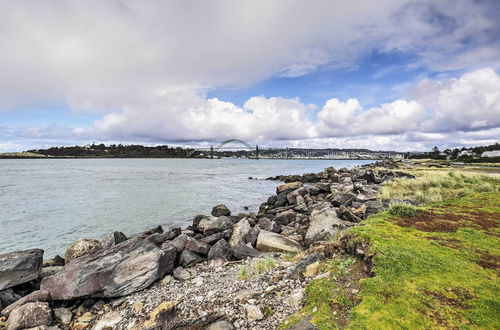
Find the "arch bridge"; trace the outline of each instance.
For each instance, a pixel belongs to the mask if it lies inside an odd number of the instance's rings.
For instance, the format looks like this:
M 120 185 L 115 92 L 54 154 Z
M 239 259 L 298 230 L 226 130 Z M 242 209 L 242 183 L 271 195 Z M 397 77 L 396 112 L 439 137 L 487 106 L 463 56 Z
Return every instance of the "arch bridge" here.
M 228 144 L 233 143 L 238 143 L 244 146 L 247 150 L 252 151 L 255 153 L 255 158 L 259 158 L 259 148 L 258 146 L 252 147 L 251 145 L 244 141 L 239 139 L 229 139 L 224 141 L 215 147 L 215 149 L 212 145 L 209 150 L 210 152 L 210 158 L 213 158 L 214 154 L 214 153 L 219 151 L 225 146 Z M 208 150 L 199 148 L 200 149 L 193 149 L 188 151 L 187 156 L 188 158 L 192 156 L 195 152 L 205 151 L 209 151 Z

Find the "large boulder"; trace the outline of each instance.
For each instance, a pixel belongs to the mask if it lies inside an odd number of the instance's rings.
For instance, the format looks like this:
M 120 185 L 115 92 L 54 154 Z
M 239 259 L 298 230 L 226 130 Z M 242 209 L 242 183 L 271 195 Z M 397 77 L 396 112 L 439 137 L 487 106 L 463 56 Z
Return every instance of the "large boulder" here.
M 297 197 L 306 195 L 308 192 L 308 190 L 304 187 L 303 186 L 287 194 L 287 200 L 289 204 L 296 204 Z
M 24 283 L 37 279 L 39 276 L 40 268 L 43 261 L 43 250 L 39 249 L 32 249 L 30 250 L 20 251 L 3 254 L 0 254 L 0 290 L 12 287 Z
M 41 285 L 41 290 L 47 290 L 53 300 L 66 300 L 89 296 L 94 297 L 118 297 L 126 295 L 145 289 L 155 281 L 173 270 L 177 251 L 171 246 L 162 250 L 149 240 L 146 240 L 136 237 L 108 249 L 99 251 L 93 254 L 75 259 L 56 274 L 43 279 Z
M 303 249 L 302 245 L 296 241 L 282 235 L 264 230 L 261 230 L 258 236 L 256 244 L 256 248 L 261 251 L 266 252 L 291 252 L 293 253 L 302 251 Z
M 233 246 L 238 245 L 244 243 L 246 238 L 250 232 L 252 228 L 247 218 L 243 218 L 233 226 L 232 233 L 229 242 L 229 244 Z
M 204 255 L 207 255 L 209 251 L 210 247 L 209 245 L 200 241 L 196 240 L 196 239 L 191 237 L 187 237 L 184 249 L 189 250 L 196 253 Z
M 289 182 L 291 183 L 286 183 L 281 185 L 276 188 L 276 193 L 277 195 L 283 192 L 287 192 L 287 193 L 297 189 L 303 186 L 302 182 Z
M 330 208 L 325 208 L 325 209 L 313 211 L 310 218 L 310 223 L 304 239 L 305 244 L 309 245 L 317 241 L 327 240 L 343 227 L 341 219 L 338 217 L 337 213 L 334 209 Z
M 179 259 L 179 263 L 186 268 L 190 267 L 205 260 L 202 257 L 195 253 L 189 250 L 185 250 L 180 254 Z
M 231 246 L 230 245 L 225 239 L 222 239 L 212 246 L 208 254 L 208 259 L 215 259 L 220 258 L 229 261 L 233 259 L 233 255 Z
M 52 313 L 48 303 L 44 302 L 30 302 L 13 310 L 11 313 L 6 325 L 6 330 L 15 330 L 38 327 L 41 326 L 49 326 L 52 322 Z
M 292 209 L 288 210 L 278 213 L 274 219 L 275 222 L 280 225 L 285 226 L 294 221 L 296 216 L 296 214 Z
M 102 244 L 100 241 L 91 239 L 81 238 L 75 241 L 66 249 L 65 254 L 65 259 L 66 263 L 70 262 L 70 261 L 88 254 L 91 254 L 101 249 L 102 248 Z
M 202 232 L 206 236 L 230 229 L 231 229 L 233 225 L 233 221 L 228 217 L 224 216 L 218 217 L 205 217 L 201 219 L 195 228 L 198 231 Z
M 260 257 L 261 253 L 252 247 L 244 244 L 240 244 L 232 247 L 232 253 L 234 257 L 238 260 L 241 260 L 249 258 Z
M 48 292 L 43 290 L 38 290 L 32 292 L 13 303 L 8 306 L 1 311 L 1 315 L 6 316 L 7 316 L 14 310 L 27 303 L 39 301 L 40 302 L 44 302 L 49 301 L 50 297 Z
M 220 204 L 222 205 L 218 205 L 213 208 L 211 214 L 216 217 L 223 216 L 227 216 L 231 215 L 231 211 L 228 209 L 226 205 Z
M 1 311 L 4 307 L 9 305 L 15 302 L 21 298 L 21 296 L 14 292 L 13 288 L 9 288 L 4 290 L 0 290 L 0 309 Z

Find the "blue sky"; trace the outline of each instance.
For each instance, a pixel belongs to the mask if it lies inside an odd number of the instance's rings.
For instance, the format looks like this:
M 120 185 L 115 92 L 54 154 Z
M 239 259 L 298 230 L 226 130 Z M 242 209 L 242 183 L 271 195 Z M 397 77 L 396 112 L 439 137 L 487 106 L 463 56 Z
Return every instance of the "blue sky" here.
M 256 1 L 244 4 L 223 0 L 200 4 L 182 1 L 140 3 L 132 1 L 91 1 L 83 3 L 64 1 L 64 7 L 42 0 L 32 4 L 6 0 L 0 3 L 0 81 L 0 153 L 52 146 L 106 142 L 159 144 L 203 144 L 230 138 L 238 138 L 263 145 L 275 145 L 413 150 L 427 150 L 433 146 L 448 147 L 486 144 L 498 141 L 500 121 L 500 3 L 496 1 L 424 1 L 386 0 L 378 2 L 359 0 L 347 3 L 339 1 Z

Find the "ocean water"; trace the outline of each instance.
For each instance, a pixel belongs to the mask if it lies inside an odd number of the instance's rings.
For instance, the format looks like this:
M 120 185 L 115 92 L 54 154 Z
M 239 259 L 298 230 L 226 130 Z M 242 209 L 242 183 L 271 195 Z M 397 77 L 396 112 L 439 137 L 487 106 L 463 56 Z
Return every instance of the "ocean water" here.
M 108 233 L 117 230 L 129 235 L 160 225 L 166 228 L 173 226 L 187 226 L 196 214 L 210 214 L 212 207 L 218 204 L 226 204 L 234 214 L 241 212 L 246 208 L 253 211 L 272 194 L 279 182 L 262 180 L 267 177 L 285 174 L 302 174 L 308 172 L 318 172 L 328 166 L 347 167 L 369 163 L 371 161 L 351 160 L 279 160 L 263 159 L 259 160 L 243 159 L 19 159 L 0 159 L 0 253 L 31 248 L 43 248 L 47 257 L 63 253 L 71 242 L 80 237 L 100 239 Z M 249 176 L 259 180 L 248 180 Z

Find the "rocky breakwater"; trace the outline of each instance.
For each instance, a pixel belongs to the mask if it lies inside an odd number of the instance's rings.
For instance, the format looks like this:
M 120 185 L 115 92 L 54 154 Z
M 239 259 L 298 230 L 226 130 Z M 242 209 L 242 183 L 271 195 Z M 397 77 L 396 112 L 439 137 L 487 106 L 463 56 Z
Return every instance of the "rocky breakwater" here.
M 0 255 L 0 308 L 3 319 L 0 324 L 10 330 L 37 327 L 48 329 L 119 328 L 155 329 L 166 328 L 203 328 L 220 329 L 273 327 L 288 313 L 284 311 L 271 317 L 254 304 L 263 298 L 268 306 L 273 299 L 281 303 L 280 296 L 269 297 L 265 290 L 275 291 L 277 287 L 289 290 L 303 288 L 308 281 L 300 281 L 302 269 L 318 260 L 318 256 L 309 254 L 296 265 L 281 264 L 281 273 L 276 273 L 270 289 L 263 288 L 248 299 L 246 312 L 239 307 L 237 295 L 242 294 L 227 282 L 235 279 L 234 263 L 249 263 L 252 259 L 275 253 L 287 252 L 292 253 L 303 252 L 328 240 L 339 231 L 355 225 L 370 215 L 383 210 L 384 204 L 375 197 L 383 183 L 397 177 L 412 177 L 407 174 L 386 169 L 375 171 L 369 167 L 337 170 L 330 167 L 319 173 L 269 178 L 286 182 L 278 186 L 275 194 L 262 203 L 257 214 L 249 213 L 234 215 L 223 205 L 215 206 L 211 215 L 199 215 L 194 218 L 191 226 L 184 229 L 175 228 L 165 231 L 160 226 L 130 238 L 119 232 L 110 233 L 103 240 L 79 239 L 69 246 L 63 258 L 58 256 L 42 263 L 43 251 L 38 249 Z M 220 279 L 225 278 L 220 272 L 227 273 L 227 281 L 209 280 L 210 288 L 194 290 L 210 296 L 219 296 L 226 299 L 219 312 L 206 313 L 196 308 L 204 303 L 193 293 L 181 302 L 174 299 L 172 290 L 163 288 L 171 283 L 186 294 L 215 273 Z M 122 304 L 131 306 L 132 302 L 119 297 L 132 297 L 146 295 L 151 302 L 150 309 L 136 303 L 127 310 Z M 260 287 L 254 280 L 247 280 L 249 286 Z M 246 285 L 243 278 L 239 290 Z M 216 322 L 226 327 L 215 327 Z M 197 281 L 188 286 L 181 284 Z M 227 300 L 234 301 L 233 307 Z M 212 306 L 218 303 L 212 299 Z

